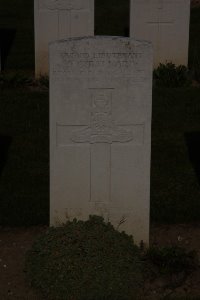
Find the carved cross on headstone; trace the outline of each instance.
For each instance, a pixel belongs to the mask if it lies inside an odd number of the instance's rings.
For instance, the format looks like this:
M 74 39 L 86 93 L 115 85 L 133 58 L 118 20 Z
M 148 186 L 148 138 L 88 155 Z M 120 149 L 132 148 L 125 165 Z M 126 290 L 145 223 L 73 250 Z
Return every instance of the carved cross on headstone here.
M 109 203 L 111 196 L 111 145 L 114 143 L 128 143 L 134 140 L 133 127 L 139 127 L 141 129 L 140 134 L 143 129 L 143 124 L 130 124 L 116 125 L 112 115 L 112 95 L 113 89 L 89 89 L 92 95 L 90 117 L 90 126 L 79 125 L 69 126 L 71 131 L 70 138 L 71 143 L 77 143 L 90 144 L 90 201 L 98 203 L 100 202 Z M 79 130 L 74 130 L 73 127 L 79 127 Z M 64 127 L 68 127 L 66 124 Z
M 86 13 L 90 6 L 88 0 L 40 0 L 39 3 L 39 8 L 40 10 L 49 12 L 51 15 L 54 11 L 54 13 L 57 17 L 58 35 L 57 39 L 60 39 L 68 37 L 73 37 L 78 35 L 80 34 L 82 29 L 79 28 L 79 31 L 77 33 L 76 30 L 77 23 L 80 18 L 82 22 L 82 16 Z M 85 28 L 85 21 L 83 21 L 82 28 Z M 78 27 L 81 27 L 81 25 L 78 25 Z
M 151 26 L 155 27 L 156 48 L 157 48 L 156 51 L 158 54 L 159 56 L 160 50 L 160 43 L 162 38 L 163 32 L 164 27 L 168 26 L 172 26 L 174 22 L 172 18 L 170 17 L 166 17 L 166 14 L 164 10 L 164 0 L 157 0 L 157 12 L 155 18 L 155 19 L 147 21 L 147 23 L 150 27 Z

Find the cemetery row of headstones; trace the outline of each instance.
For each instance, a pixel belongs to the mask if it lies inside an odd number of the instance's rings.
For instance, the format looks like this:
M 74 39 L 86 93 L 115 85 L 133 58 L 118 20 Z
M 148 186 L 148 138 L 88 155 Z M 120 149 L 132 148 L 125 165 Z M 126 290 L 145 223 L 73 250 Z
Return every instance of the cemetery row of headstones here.
M 153 53 L 151 44 L 147 41 L 138 41 L 133 37 L 149 39 L 146 33 L 152 38 L 154 49 L 154 63 L 161 59 L 168 58 L 174 55 L 175 61 L 179 57 L 179 62 L 186 63 L 187 50 L 182 48 L 184 44 L 187 49 L 188 38 L 187 33 L 179 37 L 180 31 L 188 25 L 183 22 L 189 15 L 187 4 L 190 0 L 132 0 L 131 7 L 131 18 L 136 19 L 131 22 L 131 37 L 94 37 L 94 0 L 35 0 L 36 68 L 36 75 L 48 71 L 48 44 L 51 40 L 49 51 L 50 83 L 50 225 L 57 225 L 74 218 L 87 219 L 89 215 L 101 215 L 119 229 L 133 235 L 136 243 L 143 242 L 148 245 L 149 236 L 150 188 L 151 116 Z M 177 21 L 181 8 L 184 12 L 183 19 Z M 176 55 L 176 50 L 180 52 L 180 46 L 182 52 L 180 57 Z M 167 57 L 166 46 L 170 51 Z M 180 39 L 185 40 L 180 45 Z
M 130 37 L 141 40 L 147 40 L 152 42 L 154 51 L 154 68 L 160 63 L 165 63 L 171 61 L 177 65 L 187 65 L 188 55 L 189 34 L 190 0 L 130 0 Z M 36 76 L 48 73 L 48 46 L 49 42 L 72 37 L 89 36 L 94 36 L 94 0 L 35 0 L 35 62 Z

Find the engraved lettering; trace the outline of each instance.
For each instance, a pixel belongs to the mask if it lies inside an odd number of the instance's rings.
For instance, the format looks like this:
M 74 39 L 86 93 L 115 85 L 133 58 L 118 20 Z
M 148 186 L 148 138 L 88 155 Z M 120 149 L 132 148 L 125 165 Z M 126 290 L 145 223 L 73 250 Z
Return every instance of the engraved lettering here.
M 84 7 L 88 7 L 88 1 L 86 0 L 40 0 L 39 4 L 39 8 L 41 9 L 56 10 L 66 10 L 79 9 L 83 9 Z
M 80 53 L 64 52 L 59 56 L 61 56 L 60 63 L 56 65 L 53 71 L 55 73 L 68 73 L 68 77 L 76 71 L 79 78 L 82 74 L 90 76 L 91 73 L 95 73 L 96 76 L 100 75 L 105 72 L 105 69 L 107 69 L 107 75 L 108 77 L 112 69 L 112 76 L 117 77 L 123 74 L 123 76 L 130 76 L 133 70 L 140 72 L 140 81 L 143 77 L 142 76 L 144 70 L 139 70 L 137 66 L 138 66 L 141 59 L 143 59 L 143 54 L 139 52 L 115 53 L 84 53 L 86 52 Z

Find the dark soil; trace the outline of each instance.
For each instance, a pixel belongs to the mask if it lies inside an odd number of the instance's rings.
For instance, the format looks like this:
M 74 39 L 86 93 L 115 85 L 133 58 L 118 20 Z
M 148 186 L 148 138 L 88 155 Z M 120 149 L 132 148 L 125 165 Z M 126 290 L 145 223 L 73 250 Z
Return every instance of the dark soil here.
M 3 300 L 12 299 L 27 300 L 43 300 L 41 296 L 37 295 L 35 291 L 31 288 L 26 279 L 24 271 L 24 264 L 25 254 L 39 234 L 45 231 L 47 227 L 34 227 L 30 228 L 0 228 L 0 299 Z M 141 299 L 161 299 L 168 295 L 175 297 L 172 298 L 188 296 L 188 299 L 193 299 L 192 297 L 196 297 L 195 299 L 200 299 L 200 266 L 189 275 L 182 274 L 167 276 L 158 276 L 158 279 L 146 282 L 143 294 Z M 184 225 L 186 224 L 181 224 L 177 225 L 152 225 L 151 230 L 150 245 L 162 246 L 177 245 L 185 248 L 188 250 L 196 250 L 200 256 L 200 224 Z
M 12 299 L 27 300 L 41 300 L 42 298 L 37 295 L 31 288 L 26 280 L 26 277 L 24 271 L 24 264 L 26 251 L 30 248 L 33 242 L 37 237 L 40 234 L 45 230 L 45 227 L 34 227 L 30 228 L 1 228 L 0 233 L 0 299 L 3 300 Z
M 165 299 L 166 296 L 170 296 L 174 299 L 190 300 L 195 299 L 200 299 L 200 265 L 199 261 L 200 255 L 200 224 L 180 224 L 176 225 L 154 225 L 151 227 L 150 244 L 152 246 L 179 246 L 184 248 L 188 251 L 195 250 L 198 255 L 197 269 L 188 275 L 184 273 L 173 274 L 170 276 L 163 276 L 159 277 L 155 280 L 147 282 L 146 285 L 144 295 L 147 297 L 144 299 Z

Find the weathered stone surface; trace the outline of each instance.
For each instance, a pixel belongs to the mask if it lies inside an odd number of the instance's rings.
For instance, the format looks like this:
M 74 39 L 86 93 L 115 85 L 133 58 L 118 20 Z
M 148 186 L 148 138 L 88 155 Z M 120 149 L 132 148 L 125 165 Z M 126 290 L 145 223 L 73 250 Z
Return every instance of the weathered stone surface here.
M 188 60 L 189 30 L 190 8 L 190 0 L 131 0 L 130 25 L 130 36 L 139 39 L 151 41 L 153 45 L 154 55 L 154 66 L 156 67 L 160 63 L 172 62 L 178 65 L 182 64 L 187 66 Z
M 50 140 L 51 182 L 50 187 L 51 202 L 50 206 L 51 224 L 57 224 L 73 218 L 87 219 L 90 214 L 103 215 L 106 220 L 110 220 L 116 227 L 133 235 L 138 244 L 142 239 L 147 244 L 149 236 L 150 155 L 151 127 L 152 57 L 151 45 L 146 42 L 139 42 L 129 38 L 105 37 L 94 37 L 92 38 L 80 38 L 52 43 L 50 47 Z
M 35 72 L 37 77 L 41 74 L 48 74 L 48 46 L 49 42 L 61 39 L 64 39 L 72 37 L 87 36 L 94 36 L 94 0 L 34 0 L 35 6 Z

